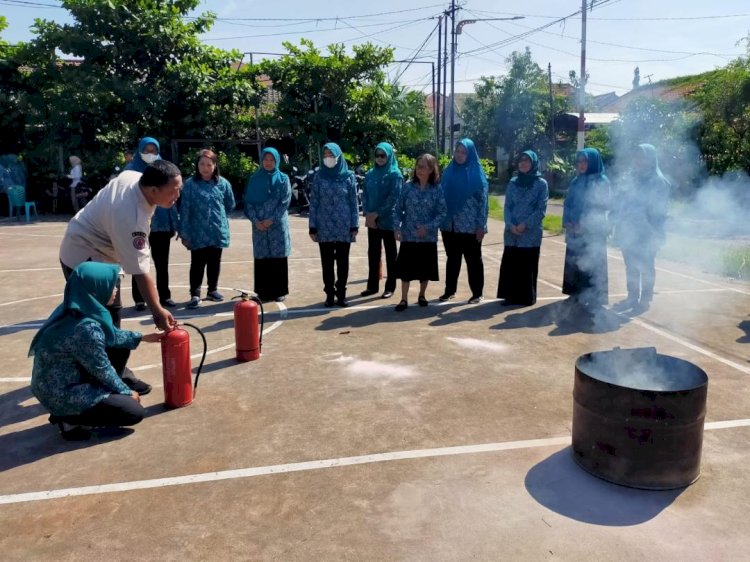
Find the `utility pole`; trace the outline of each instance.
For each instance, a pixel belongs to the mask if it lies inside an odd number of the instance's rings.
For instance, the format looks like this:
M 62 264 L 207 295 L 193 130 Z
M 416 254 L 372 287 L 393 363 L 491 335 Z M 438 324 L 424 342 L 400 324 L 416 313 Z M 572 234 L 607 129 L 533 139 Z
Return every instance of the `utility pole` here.
M 553 159 L 554 155 L 556 146 L 556 136 L 554 122 L 555 113 L 554 110 L 554 101 L 552 85 L 551 63 L 548 63 L 548 77 L 549 91 L 550 113 L 551 144 L 551 150 Z
M 582 25 L 581 48 L 581 67 L 579 81 L 579 114 L 577 140 L 577 149 L 582 150 L 585 145 L 585 115 L 584 117 L 586 74 L 586 15 L 588 0 L 582 0 Z
M 437 98 L 433 93 L 433 105 L 436 109 L 435 126 L 436 150 L 438 157 L 442 152 L 442 143 L 440 138 L 441 91 L 441 75 L 440 77 L 441 67 L 442 33 L 443 15 L 439 16 L 438 31 L 437 71 Z
M 449 149 L 452 150 L 454 145 L 455 106 L 455 69 L 456 47 L 456 37 L 455 14 L 456 11 L 455 0 L 451 0 L 451 50 L 452 54 L 451 59 L 451 95 L 450 100 L 451 104 L 450 111 L 450 142 Z
M 446 123 L 446 106 L 447 84 L 448 51 L 448 29 L 447 12 L 445 12 L 446 19 L 443 31 L 444 34 L 443 39 L 443 92 L 441 97 L 442 109 L 442 131 L 440 139 L 440 146 L 441 144 L 440 152 L 445 153 Z

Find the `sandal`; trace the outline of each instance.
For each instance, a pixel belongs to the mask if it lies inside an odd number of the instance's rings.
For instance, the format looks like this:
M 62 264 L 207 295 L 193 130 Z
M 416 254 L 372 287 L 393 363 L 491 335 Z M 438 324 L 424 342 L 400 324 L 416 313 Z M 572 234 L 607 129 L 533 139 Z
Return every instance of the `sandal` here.
M 421 294 L 418 298 L 418 302 L 419 306 L 424 307 L 428 306 L 428 300 L 423 296 Z
M 395 311 L 400 312 L 404 311 L 407 309 L 408 305 L 407 301 L 403 300 L 402 299 L 396 307 L 395 306 Z

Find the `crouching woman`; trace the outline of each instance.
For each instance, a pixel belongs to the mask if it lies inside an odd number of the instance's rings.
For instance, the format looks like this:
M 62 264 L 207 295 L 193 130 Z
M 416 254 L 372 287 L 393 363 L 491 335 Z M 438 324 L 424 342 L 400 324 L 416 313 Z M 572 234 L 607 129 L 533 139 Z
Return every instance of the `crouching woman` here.
M 106 347 L 135 349 L 141 341 L 152 342 L 160 341 L 161 333 L 143 335 L 138 332 L 122 330 L 115 327 L 106 306 L 112 303 L 116 295 L 120 268 L 116 265 L 85 261 L 73 271 L 66 284 L 63 303 L 57 307 L 33 339 L 28 354 L 34 357 L 31 386 L 32 393 L 51 414 L 49 421 L 58 426 L 64 438 L 71 441 L 89 438 L 88 427 L 118 427 L 135 425 L 143 419 L 145 413 L 137 392 L 131 390 L 117 374 L 106 353 Z

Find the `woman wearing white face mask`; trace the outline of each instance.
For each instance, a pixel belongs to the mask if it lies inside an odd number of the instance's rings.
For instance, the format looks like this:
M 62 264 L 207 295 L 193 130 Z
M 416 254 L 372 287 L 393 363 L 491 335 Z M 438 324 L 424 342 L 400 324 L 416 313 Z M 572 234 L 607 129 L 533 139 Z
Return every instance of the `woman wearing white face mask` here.
M 179 220 L 178 205 L 173 205 L 170 209 L 157 207 L 152 218 L 149 239 L 149 243 L 156 270 L 156 283 L 160 301 L 163 306 L 172 308 L 177 305 L 172 298 L 169 286 L 168 263 L 169 258 L 170 242 L 179 228 Z M 125 166 L 125 170 L 132 170 L 143 172 L 151 163 L 161 159 L 159 142 L 155 138 L 149 137 L 143 137 L 140 141 L 131 161 Z M 144 300 L 135 282 L 132 282 L 132 295 L 137 311 L 143 311 L 147 308 Z
M 313 242 L 319 243 L 324 286 L 326 295 L 325 306 L 330 307 L 335 303 L 343 307 L 349 306 L 346 299 L 346 288 L 349 266 L 349 254 L 351 243 L 355 242 L 359 224 L 357 190 L 355 176 L 348 168 L 340 147 L 334 143 L 328 143 L 324 145 L 323 164 L 312 180 L 309 222 L 309 234 Z M 334 262 L 336 266 L 336 274 L 334 270 Z

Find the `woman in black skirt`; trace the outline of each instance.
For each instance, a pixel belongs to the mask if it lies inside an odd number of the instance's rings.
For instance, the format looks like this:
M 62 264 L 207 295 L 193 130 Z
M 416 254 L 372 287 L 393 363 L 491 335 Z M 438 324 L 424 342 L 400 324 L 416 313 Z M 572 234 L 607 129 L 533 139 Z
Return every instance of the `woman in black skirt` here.
M 509 183 L 506 191 L 504 213 L 505 226 L 504 235 L 504 249 L 501 264 L 497 298 L 504 298 L 501 304 L 530 306 L 536 303 L 538 266 L 542 236 L 542 221 L 546 213 L 548 197 L 548 185 L 539 172 L 539 161 L 535 152 L 529 150 L 522 153 L 518 160 L 518 174 Z
M 424 154 L 417 158 L 412 180 L 404 185 L 396 210 L 394 222 L 396 240 L 401 241 L 396 265 L 397 277 L 402 280 L 402 299 L 395 309 L 398 313 L 408 308 L 408 291 L 412 280 L 420 280 L 420 289 L 418 300 L 420 306 L 428 306 L 425 292 L 429 281 L 438 281 L 437 231 L 447 212 L 444 194 L 440 185 L 440 171 L 436 158 L 430 154 Z

